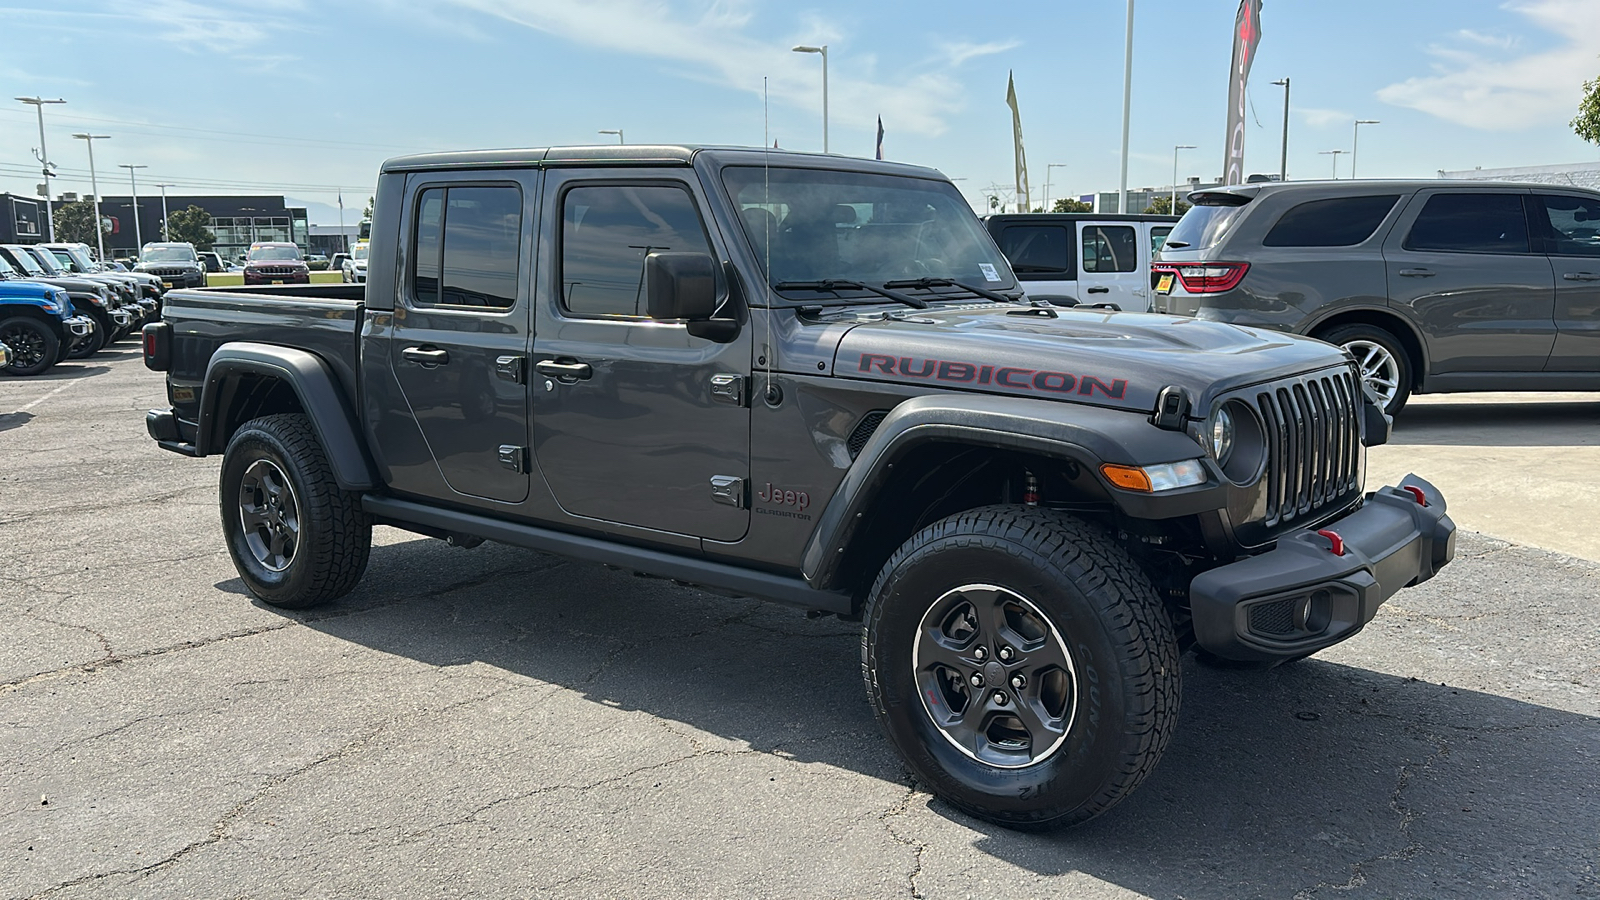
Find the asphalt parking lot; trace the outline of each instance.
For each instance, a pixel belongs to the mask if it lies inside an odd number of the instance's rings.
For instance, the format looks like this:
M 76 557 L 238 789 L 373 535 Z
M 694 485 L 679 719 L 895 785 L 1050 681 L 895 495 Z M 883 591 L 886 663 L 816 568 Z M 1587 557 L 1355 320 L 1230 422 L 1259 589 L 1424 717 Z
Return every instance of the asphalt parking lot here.
M 1218 672 L 1186 662 L 1182 724 L 1160 768 L 1129 801 L 1084 828 L 1042 835 L 1017 834 L 961 816 L 911 784 L 872 720 L 860 683 L 857 627 L 493 544 L 468 551 L 382 528 L 365 582 L 346 600 L 306 615 L 274 610 L 246 597 L 217 535 L 214 460 L 192 461 L 158 450 L 143 432 L 143 410 L 164 403 L 162 382 L 126 346 L 0 387 L 0 887 L 2 897 L 973 897 L 1178 898 L 1600 897 L 1600 553 L 1584 530 L 1595 508 L 1600 398 L 1579 394 L 1537 409 L 1524 398 L 1418 398 L 1388 447 L 1373 451 L 1370 483 L 1410 468 L 1438 481 L 1465 527 L 1456 562 L 1431 582 L 1398 596 L 1363 634 L 1310 660 L 1265 673 Z

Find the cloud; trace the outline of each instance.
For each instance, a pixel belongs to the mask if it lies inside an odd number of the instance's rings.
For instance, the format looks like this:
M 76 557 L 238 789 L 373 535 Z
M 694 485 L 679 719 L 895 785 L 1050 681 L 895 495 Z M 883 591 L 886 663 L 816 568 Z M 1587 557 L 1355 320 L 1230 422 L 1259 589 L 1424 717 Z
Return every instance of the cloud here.
M 808 20 L 806 30 L 783 41 L 752 36 L 753 17 L 750 0 L 587 0 L 453 0 L 457 5 L 589 47 L 677 64 L 691 77 L 760 96 L 764 76 L 771 99 L 789 106 L 809 109 L 816 104 L 819 72 L 816 57 L 789 51 L 796 44 L 842 43 L 845 39 L 824 21 Z M 942 70 L 964 60 L 1010 48 L 1010 44 L 946 44 L 944 56 L 896 79 L 875 80 L 870 74 L 875 59 L 858 54 L 847 67 L 835 66 L 830 73 L 830 104 L 836 121 L 867 121 L 880 112 L 893 110 L 898 130 L 933 137 L 946 131 L 946 118 L 961 107 L 961 84 Z
M 972 58 L 1002 53 L 1020 46 L 1021 41 L 990 42 L 979 44 L 966 42 L 944 43 L 940 45 L 949 65 L 958 66 Z
M 1600 31 L 1600 0 L 1531 0 L 1506 7 L 1526 17 L 1536 26 L 1561 37 L 1558 47 L 1519 56 L 1508 55 L 1522 45 L 1521 38 L 1493 36 L 1469 31 L 1456 31 L 1453 43 L 1429 47 L 1435 74 L 1417 77 L 1381 88 L 1376 95 L 1384 102 L 1421 111 L 1460 125 L 1486 130 L 1507 131 L 1566 122 L 1577 107 L 1583 81 L 1595 74 L 1596 50 L 1592 37 Z
M 1338 124 L 1351 124 L 1356 117 L 1350 113 L 1340 110 L 1306 107 L 1296 107 L 1292 110 L 1308 125 L 1315 128 L 1320 128 Z
M 186 52 L 255 44 L 269 39 L 279 32 L 303 29 L 307 14 L 304 0 L 146 0 L 140 3 L 62 3 L 47 9 L 6 9 L 6 14 L 32 17 L 36 24 L 58 31 L 104 39 L 112 32 L 167 42 Z

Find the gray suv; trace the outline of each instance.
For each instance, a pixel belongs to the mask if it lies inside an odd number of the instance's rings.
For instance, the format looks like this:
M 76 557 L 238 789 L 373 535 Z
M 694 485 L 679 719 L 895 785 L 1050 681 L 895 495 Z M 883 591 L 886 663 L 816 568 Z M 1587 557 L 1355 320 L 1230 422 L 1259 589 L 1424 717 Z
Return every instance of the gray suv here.
M 1241 185 L 1192 193 L 1194 206 L 1174 229 L 1152 267 L 1153 311 L 1304 334 L 1343 346 L 1359 361 L 1366 383 L 1395 414 L 1412 393 L 1517 390 L 1600 390 L 1600 191 L 1544 185 L 1434 181 L 1340 181 Z

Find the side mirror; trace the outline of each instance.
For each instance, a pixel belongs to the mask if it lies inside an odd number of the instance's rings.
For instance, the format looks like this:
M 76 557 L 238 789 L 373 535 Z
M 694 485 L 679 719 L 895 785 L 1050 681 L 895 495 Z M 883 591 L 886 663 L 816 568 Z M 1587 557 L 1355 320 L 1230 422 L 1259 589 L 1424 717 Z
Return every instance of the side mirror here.
M 647 316 L 660 320 L 685 320 L 689 334 L 721 343 L 731 341 L 738 333 L 738 323 L 731 319 L 712 319 L 717 310 L 716 293 L 716 264 L 712 257 L 704 253 L 659 251 L 650 253 L 645 257 L 644 282 Z

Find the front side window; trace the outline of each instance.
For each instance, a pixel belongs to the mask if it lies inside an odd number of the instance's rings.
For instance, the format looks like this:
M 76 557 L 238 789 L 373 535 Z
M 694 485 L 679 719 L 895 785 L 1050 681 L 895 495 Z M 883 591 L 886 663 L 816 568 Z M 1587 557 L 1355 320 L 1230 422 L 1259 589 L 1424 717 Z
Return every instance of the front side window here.
M 1289 209 L 1268 232 L 1263 241 L 1264 246 L 1281 247 L 1338 247 L 1358 245 L 1370 238 L 1399 199 L 1397 194 L 1332 198 L 1303 202 Z
M 1538 199 L 1549 224 L 1552 241 L 1549 251 L 1552 255 L 1563 256 L 1600 257 L 1600 200 L 1562 195 L 1542 195 Z
M 691 193 L 682 187 L 662 185 L 591 185 L 574 187 L 565 193 L 562 203 L 561 262 L 562 303 L 567 311 L 580 316 L 631 317 L 645 315 L 643 281 L 646 255 L 660 251 L 683 251 L 711 254 L 711 247 Z
M 1068 228 L 1058 225 L 1010 225 L 1001 232 L 1000 247 L 1016 273 L 1067 273 L 1070 269 Z
M 1403 245 L 1405 249 L 1491 253 L 1524 254 L 1529 253 L 1529 239 L 1521 195 L 1493 193 L 1441 193 L 1430 197 L 1413 225 Z
M 417 304 L 507 309 L 515 304 L 519 276 L 522 208 L 521 190 L 513 186 L 430 187 L 419 192 L 415 206 L 411 259 L 412 296 Z
M 1128 226 L 1086 226 L 1082 233 L 1082 270 L 1087 273 L 1103 273 L 1134 272 L 1137 267 L 1137 241 L 1134 227 Z

